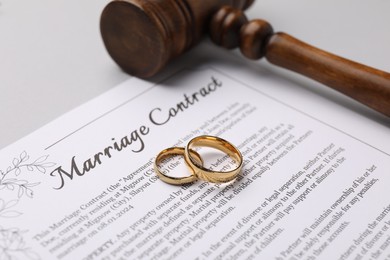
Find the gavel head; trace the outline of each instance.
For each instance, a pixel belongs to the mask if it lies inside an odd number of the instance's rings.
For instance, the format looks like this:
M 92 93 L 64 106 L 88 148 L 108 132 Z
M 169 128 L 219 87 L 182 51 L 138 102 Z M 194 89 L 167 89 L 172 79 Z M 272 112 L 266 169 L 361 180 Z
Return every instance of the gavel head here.
M 103 41 L 110 55 L 113 59 L 123 70 L 132 75 L 144 78 L 152 76 L 162 69 L 171 59 L 178 56 L 187 50 L 199 41 L 206 30 L 211 15 L 224 5 L 228 5 L 240 9 L 245 9 L 251 5 L 254 0 L 114 0 L 105 7 L 101 16 L 100 27 Z

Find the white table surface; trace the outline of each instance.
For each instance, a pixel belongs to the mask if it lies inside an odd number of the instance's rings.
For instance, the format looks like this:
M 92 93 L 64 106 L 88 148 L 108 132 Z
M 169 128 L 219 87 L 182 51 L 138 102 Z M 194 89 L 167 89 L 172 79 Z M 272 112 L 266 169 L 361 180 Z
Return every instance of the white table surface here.
M 100 38 L 99 21 L 102 9 L 110 1 L 104 0 L 87 1 L 83 0 L 0 0 L 0 149 L 48 123 L 57 117 L 112 88 L 129 77 L 118 68 L 108 55 Z M 276 31 L 283 31 L 315 46 L 361 63 L 390 72 L 390 0 L 322 0 L 318 1 L 306 0 L 258 0 L 248 12 L 249 18 L 262 18 L 269 21 Z M 312 81 L 276 70 L 274 71 L 289 80 L 312 85 Z M 381 124 L 389 126 L 389 121 L 385 118 L 362 109 L 364 115 L 371 116 Z M 331 94 L 326 94 L 326 90 L 321 90 L 320 95 L 336 99 L 340 102 L 350 102 Z M 261 66 L 272 67 L 263 61 Z M 359 105 L 353 104 L 360 114 Z

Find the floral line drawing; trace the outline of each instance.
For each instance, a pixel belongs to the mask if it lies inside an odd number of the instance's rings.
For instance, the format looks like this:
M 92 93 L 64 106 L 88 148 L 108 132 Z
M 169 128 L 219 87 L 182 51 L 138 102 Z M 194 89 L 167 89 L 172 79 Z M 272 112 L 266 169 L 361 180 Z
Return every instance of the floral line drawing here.
M 51 162 L 46 162 L 48 155 L 42 156 L 31 162 L 28 162 L 30 157 L 25 150 L 19 156 L 14 158 L 12 162 L 12 166 L 9 166 L 6 171 L 0 170 L 0 190 L 7 189 L 12 191 L 17 190 L 18 199 L 25 195 L 31 198 L 33 197 L 33 192 L 32 188 L 40 184 L 40 183 L 30 183 L 26 180 L 18 178 L 24 169 L 32 172 L 36 170 L 42 173 L 46 173 L 46 169 L 51 167 L 56 164 Z M 9 176 L 13 173 L 14 177 L 9 179 Z
M 33 183 L 21 178 L 21 174 L 26 171 L 32 172 L 37 171 L 45 174 L 47 169 L 55 165 L 55 163 L 47 162 L 48 155 L 42 156 L 32 161 L 26 151 L 23 151 L 20 155 L 12 160 L 12 165 L 8 167 L 5 171 L 0 170 L 0 191 L 2 190 L 17 191 L 17 199 L 11 200 L 7 202 L 0 198 L 0 218 L 14 218 L 23 214 L 13 208 L 18 205 L 19 201 L 24 195 L 30 198 L 33 198 L 33 190 L 32 188 L 40 184 L 40 182 Z M 27 246 L 23 236 L 28 230 L 23 231 L 17 228 L 4 228 L 0 226 L 0 260 L 24 259 L 37 260 L 41 259 L 40 256 Z
M 14 210 L 10 210 L 10 209 L 18 204 L 19 200 L 12 200 L 6 203 L 3 199 L 0 198 L 0 217 L 8 218 L 17 217 L 21 215 L 22 213 L 19 212 Z
M 22 234 L 28 231 L 22 231 L 16 228 L 11 228 L 5 229 L 0 226 L 0 260 L 7 259 L 7 260 L 16 259 L 24 259 L 37 260 L 41 259 L 39 255 L 32 250 L 31 248 L 27 247 Z

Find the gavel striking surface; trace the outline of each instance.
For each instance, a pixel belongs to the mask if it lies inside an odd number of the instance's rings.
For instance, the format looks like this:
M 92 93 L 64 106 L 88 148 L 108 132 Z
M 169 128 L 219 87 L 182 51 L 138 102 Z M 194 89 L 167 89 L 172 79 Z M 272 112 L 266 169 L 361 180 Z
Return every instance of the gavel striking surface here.
M 205 1 L 195 0 L 115 0 L 106 6 L 101 17 L 101 31 L 104 43 L 110 55 L 122 69 L 132 75 L 145 78 L 155 75 L 171 60 L 189 49 L 198 42 L 209 27 L 211 37 L 214 42 L 228 49 L 239 47 L 244 56 L 251 59 L 258 59 L 264 56 L 272 64 L 294 71 L 326 85 L 364 104 L 385 115 L 390 117 L 390 74 L 343 58 L 321 50 L 305 43 L 285 33 L 280 32 L 274 33 L 272 26 L 268 22 L 261 20 L 255 20 L 249 22 L 241 10 L 246 8 L 252 4 L 253 0 L 209 0 Z

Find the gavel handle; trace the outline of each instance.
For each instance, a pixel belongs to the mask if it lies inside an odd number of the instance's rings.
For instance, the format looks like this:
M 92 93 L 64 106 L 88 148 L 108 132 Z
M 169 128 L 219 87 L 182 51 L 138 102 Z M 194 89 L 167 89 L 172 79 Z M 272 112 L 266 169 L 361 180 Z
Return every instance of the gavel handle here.
M 217 44 L 229 49 L 239 46 L 244 56 L 251 59 L 258 59 L 264 56 L 271 63 L 298 73 L 324 84 L 356 100 L 389 117 L 390 117 L 390 74 L 343 58 L 316 48 L 284 33 L 274 33 L 272 26 L 268 22 L 259 19 L 248 21 L 242 11 L 229 7 L 222 7 L 212 18 L 210 24 L 210 38 Z
M 390 74 L 346 59 L 324 51 L 307 44 L 285 33 L 275 33 L 269 39 L 265 47 L 265 57 L 271 63 L 303 75 L 322 83 L 356 100 L 389 117 L 390 117 Z

